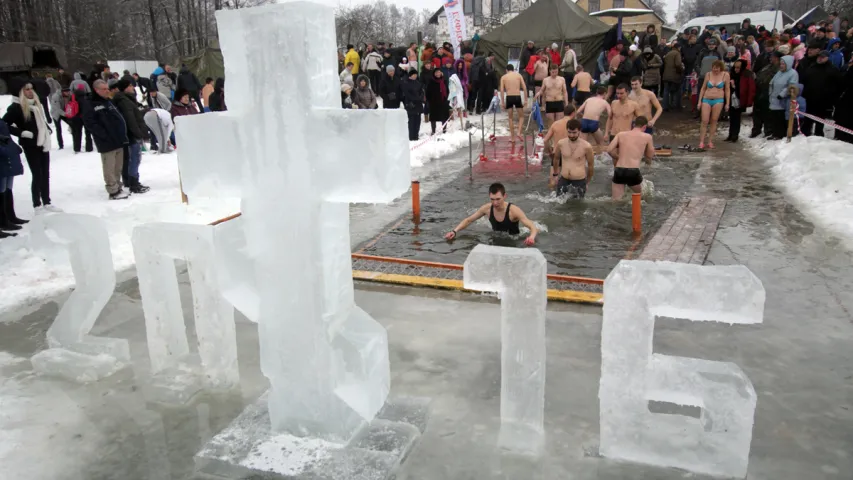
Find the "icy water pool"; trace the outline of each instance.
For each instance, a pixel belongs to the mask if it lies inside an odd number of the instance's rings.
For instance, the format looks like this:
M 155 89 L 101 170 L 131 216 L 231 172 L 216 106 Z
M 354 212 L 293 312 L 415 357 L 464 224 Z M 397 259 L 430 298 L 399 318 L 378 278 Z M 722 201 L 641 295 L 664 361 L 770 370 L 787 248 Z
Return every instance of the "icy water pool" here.
M 454 179 L 421 200 L 421 224 L 416 226 L 410 219 L 411 213 L 389 225 L 389 229 L 379 237 L 363 243 L 355 250 L 365 254 L 448 263 L 462 264 L 473 247 L 480 243 L 503 246 L 522 247 L 526 232 L 516 237 L 491 232 L 487 219 L 483 218 L 460 233 L 453 242 L 446 241 L 443 235 L 488 201 L 488 186 L 494 182 L 502 182 L 507 189 L 508 201 L 521 207 L 540 228 L 535 247 L 542 251 L 548 261 L 550 273 L 604 278 L 614 266 L 632 250 L 639 252 L 643 244 L 667 217 L 672 208 L 681 200 L 694 180 L 700 158 L 679 158 L 677 152 L 673 157 L 663 158 L 643 168 L 643 174 L 650 184 L 643 203 L 644 237 L 638 240 L 631 233 L 631 201 L 613 203 L 610 198 L 610 179 L 612 167 L 608 158 L 597 158 L 595 175 L 585 200 L 568 200 L 556 197 L 548 187 L 548 168 L 530 168 L 529 177 L 525 177 L 523 162 L 478 163 L 474 168 L 472 181 L 467 168 Z

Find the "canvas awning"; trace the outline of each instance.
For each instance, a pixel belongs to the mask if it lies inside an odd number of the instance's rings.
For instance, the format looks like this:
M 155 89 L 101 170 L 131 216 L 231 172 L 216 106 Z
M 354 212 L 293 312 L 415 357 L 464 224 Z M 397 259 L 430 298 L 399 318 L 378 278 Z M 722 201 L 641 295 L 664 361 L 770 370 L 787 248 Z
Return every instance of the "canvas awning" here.
M 494 66 L 500 71 L 504 72 L 508 59 L 508 48 L 521 47 L 528 41 L 533 40 L 537 46 L 544 48 L 554 43 L 561 44 L 565 42 L 570 44 L 579 51 L 579 62 L 591 70 L 600 51 L 605 33 L 609 30 L 610 26 L 593 17 L 570 0 L 538 0 L 507 23 L 493 30 L 482 37 L 477 46 L 477 55 L 493 52 L 495 56 Z

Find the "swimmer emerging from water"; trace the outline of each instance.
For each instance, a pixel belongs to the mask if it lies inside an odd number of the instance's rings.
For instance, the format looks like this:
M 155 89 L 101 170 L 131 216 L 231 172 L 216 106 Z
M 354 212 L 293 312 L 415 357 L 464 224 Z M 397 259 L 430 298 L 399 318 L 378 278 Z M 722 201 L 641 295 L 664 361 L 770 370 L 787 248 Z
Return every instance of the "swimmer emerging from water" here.
M 562 195 L 568 193 L 574 198 L 584 198 L 588 186 L 594 174 L 594 156 L 592 144 L 580 138 L 581 124 L 577 119 L 571 119 L 566 125 L 567 137 L 557 142 L 557 150 L 562 159 L 561 171 L 558 175 L 557 194 Z
M 561 163 L 561 158 L 557 150 L 557 143 L 561 140 L 567 137 L 566 124 L 571 120 L 575 118 L 575 109 L 572 104 L 568 104 L 565 108 L 563 118 L 554 122 L 548 130 L 543 140 L 546 150 L 550 148 L 552 158 L 551 179 L 549 186 L 553 188 L 556 184 L 556 177 L 560 171 Z
M 483 205 L 473 214 L 459 223 L 456 227 L 445 235 L 446 240 L 453 240 L 459 232 L 478 219 L 487 215 L 493 231 L 498 232 L 506 232 L 511 235 L 520 234 L 519 222 L 530 230 L 529 236 L 525 239 L 524 244 L 530 246 L 534 244 L 538 230 L 534 223 L 527 218 L 525 214 L 519 207 L 505 201 L 506 197 L 505 187 L 500 183 L 493 183 L 489 188 L 490 203 Z
M 577 116 L 582 114 L 581 127 L 581 132 L 585 135 L 586 139 L 589 143 L 593 139 L 598 146 L 604 145 L 604 139 L 602 134 L 599 129 L 600 118 L 603 112 L 607 112 L 609 119 L 612 115 L 611 108 L 605 97 L 607 91 L 607 87 L 599 86 L 596 91 L 596 96 L 586 99 L 577 112 Z
M 634 121 L 634 128 L 628 131 L 623 131 L 616 134 L 609 147 L 608 152 L 614 160 L 614 172 L 612 180 L 612 200 L 619 200 L 623 198 L 626 184 L 635 193 L 642 193 L 643 178 L 639 168 L 643 159 L 650 165 L 655 153 L 652 136 L 644 132 L 649 121 L 643 116 L 639 116 Z

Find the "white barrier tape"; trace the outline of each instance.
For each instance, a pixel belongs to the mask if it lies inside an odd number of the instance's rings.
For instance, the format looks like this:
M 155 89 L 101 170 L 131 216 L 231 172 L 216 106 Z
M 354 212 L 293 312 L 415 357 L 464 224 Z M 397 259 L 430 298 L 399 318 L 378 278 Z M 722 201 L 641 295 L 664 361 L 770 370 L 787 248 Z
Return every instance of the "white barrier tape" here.
M 795 115 L 801 115 L 812 120 L 823 124 L 848 134 L 853 135 L 853 130 L 848 129 L 844 127 L 838 126 L 835 122 L 828 120 L 800 111 L 797 103 L 795 111 Z M 799 118 L 798 120 L 798 128 L 799 130 Z M 801 129 L 799 133 L 802 133 Z
M 410 152 L 424 145 L 440 134 L 439 133 L 444 131 L 445 126 L 452 120 L 455 114 L 455 111 L 451 111 L 449 117 L 434 134 L 431 135 L 424 140 L 412 147 L 410 147 Z

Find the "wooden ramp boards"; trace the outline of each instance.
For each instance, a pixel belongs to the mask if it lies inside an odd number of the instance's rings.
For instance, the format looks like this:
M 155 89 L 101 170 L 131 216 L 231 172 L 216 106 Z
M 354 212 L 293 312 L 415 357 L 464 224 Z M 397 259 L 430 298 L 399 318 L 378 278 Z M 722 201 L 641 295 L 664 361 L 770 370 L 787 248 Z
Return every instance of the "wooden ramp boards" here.
M 703 197 L 693 197 L 684 200 L 675 208 L 669 217 L 651 239 L 638 258 L 642 260 L 660 260 L 703 265 L 708 254 L 721 218 L 726 206 L 726 200 L 721 198 Z

